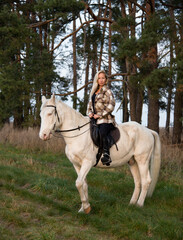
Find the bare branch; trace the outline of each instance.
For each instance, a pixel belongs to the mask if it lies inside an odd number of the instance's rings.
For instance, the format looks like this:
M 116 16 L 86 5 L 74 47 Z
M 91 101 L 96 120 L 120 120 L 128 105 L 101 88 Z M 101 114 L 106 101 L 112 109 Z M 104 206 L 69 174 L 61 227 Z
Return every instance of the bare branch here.
M 82 28 L 83 28 L 84 25 L 87 25 L 93 22 L 95 22 L 95 20 L 90 20 L 86 22 L 85 22 L 78 28 L 74 31 L 63 38 L 56 47 L 50 50 L 49 52 L 52 52 L 59 47 L 62 43 L 64 41 L 71 36 L 76 33 Z
M 52 18 L 54 19 L 47 20 L 43 22 L 39 22 L 31 24 L 27 27 L 31 28 L 34 28 L 39 27 L 43 25 L 47 24 L 54 21 L 58 19 L 59 18 Z
M 146 12 L 146 9 L 139 4 L 134 0 L 127 0 L 130 2 L 134 4 L 138 7 L 144 12 Z
M 109 21 L 109 19 L 107 18 L 97 18 L 97 20 L 93 19 L 94 20 L 85 21 L 87 22 L 82 23 L 82 25 L 74 31 L 63 38 L 56 47 L 50 50 L 49 52 L 52 52 L 59 47 L 62 43 L 64 41 L 71 36 L 76 33 L 82 28 L 83 28 L 84 25 L 87 25 L 93 22 L 98 21 Z
M 183 9 L 183 7 L 179 6 L 177 6 L 163 2 L 164 1 L 160 0 L 161 4 L 164 6 L 169 7 L 175 9 Z
M 158 59 L 159 62 L 170 53 L 171 50 L 168 51 L 164 54 Z
M 104 21 L 112 23 L 113 23 L 115 22 L 111 19 L 107 18 L 102 18 L 98 17 L 94 14 L 92 10 L 87 3 L 83 1 L 85 5 L 85 8 L 91 16 L 95 21 Z
M 111 77 L 118 76 L 122 76 L 135 75 L 133 74 L 124 73 L 121 73 L 117 74 L 113 74 L 109 76 L 108 75 L 109 81 L 110 82 L 125 82 L 123 83 L 127 84 L 127 81 L 122 79 L 110 79 Z M 80 91 L 88 85 L 93 83 L 93 81 L 91 81 L 87 83 L 78 89 L 74 91 L 62 94 L 55 93 L 55 95 L 60 96 L 67 96 L 75 93 Z M 32 93 L 40 94 L 40 92 L 39 91 L 35 91 Z M 52 95 L 52 93 L 47 93 L 49 92 L 45 93 L 48 95 Z M 43 90 L 42 94 L 45 94 Z

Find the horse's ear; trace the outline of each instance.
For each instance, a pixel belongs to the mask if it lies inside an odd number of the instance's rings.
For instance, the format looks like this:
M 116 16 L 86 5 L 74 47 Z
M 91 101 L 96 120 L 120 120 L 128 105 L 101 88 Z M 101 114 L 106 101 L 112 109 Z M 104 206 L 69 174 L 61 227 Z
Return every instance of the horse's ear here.
M 42 99 L 42 103 L 44 103 L 46 101 L 46 97 L 44 96 L 43 95 L 41 101 Z
M 51 98 L 51 99 L 54 105 L 55 103 L 55 95 L 54 92 Z

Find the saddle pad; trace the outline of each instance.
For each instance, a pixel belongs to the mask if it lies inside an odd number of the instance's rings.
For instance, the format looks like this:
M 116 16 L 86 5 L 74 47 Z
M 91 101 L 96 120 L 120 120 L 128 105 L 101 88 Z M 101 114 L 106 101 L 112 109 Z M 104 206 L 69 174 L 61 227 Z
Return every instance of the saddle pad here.
M 117 142 L 120 138 L 120 132 L 118 128 L 116 126 L 114 129 L 110 131 L 110 135 L 111 135 L 115 142 L 116 144 Z

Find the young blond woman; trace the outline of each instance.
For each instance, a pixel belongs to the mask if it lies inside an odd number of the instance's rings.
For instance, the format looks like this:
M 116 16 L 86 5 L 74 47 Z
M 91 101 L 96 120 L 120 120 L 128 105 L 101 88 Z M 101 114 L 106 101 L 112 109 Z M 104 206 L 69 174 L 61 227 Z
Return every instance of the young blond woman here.
M 109 133 L 114 127 L 115 123 L 115 119 L 112 113 L 114 109 L 115 105 L 115 101 L 112 92 L 107 85 L 108 79 L 107 75 L 106 75 L 105 71 L 101 70 L 101 71 L 97 72 L 94 78 L 92 89 L 90 95 L 89 103 L 88 106 L 87 110 L 87 114 L 90 118 L 94 118 L 99 127 L 100 137 L 100 145 L 99 149 L 102 151 L 103 155 L 101 159 L 101 160 L 104 166 L 105 165 L 109 166 L 111 162 L 109 147 L 107 139 L 107 137 Z

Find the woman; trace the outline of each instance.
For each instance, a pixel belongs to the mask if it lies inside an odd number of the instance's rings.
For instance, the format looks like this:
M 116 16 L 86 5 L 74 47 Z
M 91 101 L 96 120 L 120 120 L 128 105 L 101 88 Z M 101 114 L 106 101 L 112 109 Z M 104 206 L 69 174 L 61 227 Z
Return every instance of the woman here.
M 90 100 L 88 106 L 87 113 L 90 118 L 92 118 L 96 119 L 96 123 L 99 125 L 100 137 L 100 149 L 102 149 L 103 156 L 102 156 L 101 160 L 103 164 L 109 166 L 111 162 L 107 137 L 110 131 L 114 128 L 115 120 L 114 116 L 111 114 L 114 109 L 115 105 L 115 101 L 112 93 L 107 84 L 108 81 L 106 73 L 102 70 L 97 73 L 96 73 L 90 95 Z

